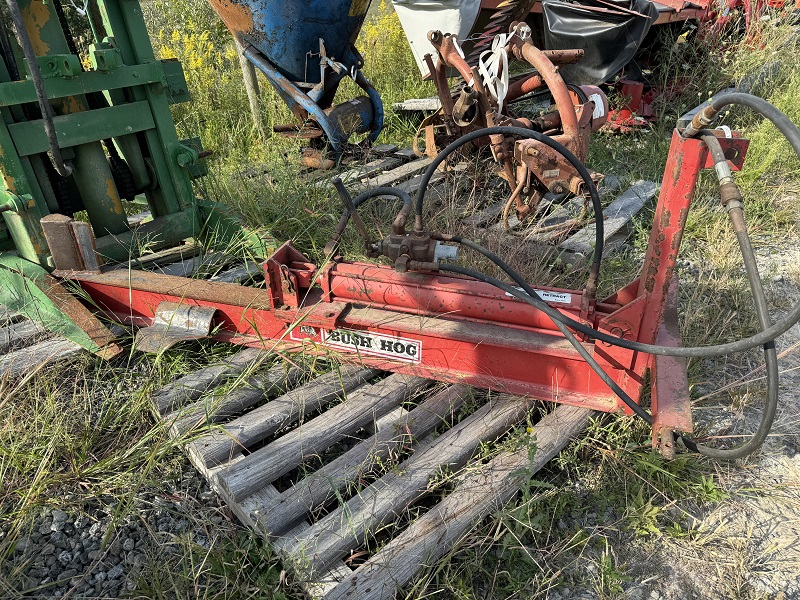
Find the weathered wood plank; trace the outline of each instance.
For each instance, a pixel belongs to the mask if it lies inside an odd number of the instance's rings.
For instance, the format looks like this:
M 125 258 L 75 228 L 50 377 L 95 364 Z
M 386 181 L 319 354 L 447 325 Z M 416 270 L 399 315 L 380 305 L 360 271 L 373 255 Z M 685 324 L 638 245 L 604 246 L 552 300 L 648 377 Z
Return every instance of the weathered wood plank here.
M 4 354 L 13 348 L 23 345 L 29 345 L 37 339 L 41 341 L 42 337 L 47 335 L 47 330 L 33 320 L 25 320 L 19 322 L 10 324 L 0 329 L 0 355 Z
M 393 186 L 410 194 L 413 198 L 415 197 L 422 179 L 423 175 L 419 174 L 395 186 Z M 432 192 L 438 184 L 441 184 L 445 179 L 445 174 L 438 170 L 431 178 L 429 182 L 428 193 Z M 426 194 L 426 198 L 430 198 Z
M 272 485 L 267 485 L 240 503 L 235 502 L 226 495 L 226 491 L 216 484 L 216 475 L 230 464 L 234 464 L 243 459 L 243 455 L 240 453 L 235 456 L 225 465 L 219 465 L 210 469 L 190 458 L 190 461 L 206 479 L 214 491 L 221 497 L 241 523 L 262 535 L 257 519 L 258 515 L 269 509 L 279 495 L 278 490 Z M 301 586 L 309 597 L 316 599 L 321 599 L 352 573 L 351 569 L 341 562 L 334 564 L 328 572 L 314 581 L 301 582 Z M 304 522 L 299 524 L 291 531 L 291 535 L 300 536 L 310 527 Z
M 312 526 L 307 534 L 297 539 L 280 538 L 275 541 L 276 547 L 292 556 L 304 558 L 304 564 L 295 566 L 310 577 L 324 572 L 332 564 L 360 544 L 371 531 L 400 517 L 404 509 L 429 491 L 430 477 L 443 467 L 457 470 L 464 466 L 481 442 L 493 440 L 524 417 L 534 400 L 510 395 L 500 395 L 447 432 L 423 445 L 412 457 L 349 500 L 345 505 L 330 513 Z
M 406 162 L 409 161 L 414 160 L 419 157 L 411 147 L 408 147 L 398 150 L 392 154 L 397 157 L 402 159 Z
M 472 214 L 462 219 L 461 223 L 468 226 L 475 227 L 480 227 L 499 217 L 502 213 L 505 202 L 499 201 Z
M 0 326 L 6 326 L 14 323 L 24 318 L 23 315 L 11 310 L 7 307 L 3 305 L 0 305 Z
M 191 277 L 195 275 L 209 274 L 218 271 L 231 261 L 230 257 L 221 252 L 216 252 L 203 255 L 199 255 L 177 262 L 156 267 L 154 271 L 167 275 L 183 277 Z
M 573 198 L 564 203 L 555 205 L 546 217 L 538 222 L 536 226 L 530 228 L 525 234 L 525 240 L 531 242 L 548 243 L 554 235 L 559 235 L 559 232 L 563 232 L 564 228 L 560 226 L 580 216 L 583 210 L 583 206 L 584 202 L 582 198 Z
M 585 429 L 592 413 L 586 409 L 561 405 L 534 426 L 533 436 L 537 450 L 531 463 L 527 448 L 500 455 L 463 480 L 452 493 L 412 524 L 325 596 L 325 600 L 386 600 L 394 598 L 397 588 L 407 584 L 423 566 L 434 564 L 466 535 L 475 524 L 508 502 L 525 482 L 527 477 L 541 469 L 564 448 L 571 439 Z
M 221 497 L 241 523 L 268 539 L 259 528 L 258 516 L 264 512 L 268 511 L 280 493 L 273 485 L 267 485 L 238 504 L 227 496 L 225 490 L 220 488 L 216 482 L 216 475 L 228 465 L 221 465 L 208 469 L 196 462 L 192 461 L 199 472 L 205 476 L 214 491 Z M 315 599 L 321 599 L 352 573 L 352 569 L 340 562 L 333 565 L 327 573 L 313 581 L 301 582 L 301 586 L 309 597 Z M 296 536 L 302 535 L 309 527 L 308 523 L 302 522 L 293 528 L 289 534 Z M 244 457 L 239 453 L 229 464 L 234 464 Z
M 174 411 L 184 405 L 197 400 L 204 392 L 223 383 L 226 379 L 237 376 L 258 360 L 264 360 L 266 356 L 260 349 L 247 348 L 220 362 L 184 376 L 153 393 L 151 397 L 159 415 L 164 416 Z
M 632 217 L 640 210 L 648 200 L 655 196 L 659 188 L 659 184 L 650 181 L 640 180 L 635 183 L 627 190 L 610 204 L 603 212 L 604 222 L 604 237 L 606 241 L 610 238 L 629 222 Z M 595 237 L 595 228 L 593 224 L 584 228 L 557 246 L 561 249 L 586 256 L 591 253 L 594 247 Z
M 191 455 L 208 467 L 214 466 L 228 460 L 231 455 L 260 441 L 273 434 L 279 429 L 292 423 L 306 413 L 315 411 L 325 403 L 351 391 L 379 373 L 377 370 L 344 365 L 339 371 L 326 374 L 259 407 L 189 444 L 187 449 Z
M 128 217 L 127 219 L 128 223 L 131 228 L 135 228 L 137 226 L 142 224 L 147 221 L 152 220 L 152 214 L 150 210 L 148 210 Z
M 471 389 L 466 386 L 451 386 L 436 394 L 371 437 L 361 442 L 340 456 L 308 476 L 281 494 L 267 511 L 258 516 L 261 530 L 273 536 L 288 537 L 286 531 L 308 512 L 332 499 L 349 486 L 371 472 L 377 465 L 386 461 L 399 450 L 417 440 L 425 437 L 444 421 L 448 415 L 457 410 L 471 395 Z
M 390 144 L 381 144 L 370 147 L 369 153 L 381 157 L 389 155 L 396 153 L 399 149 L 398 145 Z
M 390 156 L 377 159 L 350 169 L 339 175 L 339 178 L 347 185 L 353 184 L 362 180 L 396 168 L 403 164 L 404 161 L 398 157 Z M 332 178 L 316 181 L 315 185 L 319 187 L 332 186 Z
M 426 98 L 410 99 L 400 102 L 392 104 L 393 110 L 407 112 L 426 112 L 428 111 L 433 112 L 441 108 L 441 101 L 437 96 Z
M 226 488 L 229 496 L 236 501 L 240 501 L 266 484 L 270 483 L 299 465 L 312 455 L 322 452 L 348 434 L 354 432 L 383 414 L 430 383 L 427 379 L 395 374 L 373 385 L 363 387 L 348 396 L 345 401 L 306 423 L 289 433 L 247 456 L 241 461 L 218 475 L 220 485 Z
M 80 353 L 84 350 L 75 343 L 65 339 L 56 339 L 44 341 L 9 353 L 0 358 L 0 377 L 7 376 L 18 377 L 53 362 L 71 357 Z
M 397 182 L 408 178 L 426 169 L 433 160 L 429 158 L 421 158 L 412 161 L 390 171 L 371 178 L 366 178 L 361 182 L 370 187 L 377 187 L 391 185 Z
M 108 267 L 109 270 L 132 269 L 149 269 L 158 265 L 168 264 L 191 258 L 200 252 L 200 248 L 193 243 L 191 242 L 176 247 L 172 247 L 139 257 L 132 260 L 126 263 L 122 263 Z
M 285 364 L 278 364 L 265 373 L 250 378 L 245 384 L 222 397 L 209 396 L 177 410 L 163 419 L 169 426 L 170 436 L 177 438 L 200 426 L 208 424 L 219 423 L 242 414 L 256 404 L 284 392 L 297 384 L 303 375 L 303 370 L 295 367 L 286 368 Z
M 395 427 L 400 420 L 408 415 L 409 410 L 402 406 L 398 406 L 383 415 L 376 418 L 375 420 L 364 425 L 363 429 L 372 435 L 387 428 L 388 427 Z

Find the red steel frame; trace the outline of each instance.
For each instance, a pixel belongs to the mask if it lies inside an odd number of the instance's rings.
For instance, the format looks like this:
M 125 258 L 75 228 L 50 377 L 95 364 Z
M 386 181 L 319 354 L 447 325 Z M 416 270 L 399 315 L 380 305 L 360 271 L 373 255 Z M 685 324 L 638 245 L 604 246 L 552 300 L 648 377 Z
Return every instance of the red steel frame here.
M 319 269 L 287 243 L 264 263 L 267 290 L 139 271 L 61 274 L 80 284 L 97 308 L 121 322 L 141 327 L 151 325 L 159 303 L 176 302 L 216 308 L 212 337 L 220 340 L 277 351 L 301 351 L 323 355 L 337 353 L 341 359 L 383 369 L 614 412 L 628 410 L 582 359 L 544 313 L 490 286 L 467 278 L 428 272 L 396 273 L 392 268 L 363 263 L 335 262 Z M 700 170 L 713 166 L 706 147 L 700 140 L 683 138 L 674 132 L 641 276 L 613 295 L 582 310 L 583 291 L 545 289 L 544 299 L 563 313 L 610 334 L 649 343 L 679 344 L 675 304 L 676 285 L 675 266 L 686 219 Z M 582 343 L 625 391 L 638 400 L 649 368 L 653 377 L 654 444 L 663 430 L 676 429 L 688 432 L 692 428 L 685 368 L 681 360 L 658 358 L 585 339 Z M 732 168 L 740 169 L 748 144 L 747 139 L 720 139 Z

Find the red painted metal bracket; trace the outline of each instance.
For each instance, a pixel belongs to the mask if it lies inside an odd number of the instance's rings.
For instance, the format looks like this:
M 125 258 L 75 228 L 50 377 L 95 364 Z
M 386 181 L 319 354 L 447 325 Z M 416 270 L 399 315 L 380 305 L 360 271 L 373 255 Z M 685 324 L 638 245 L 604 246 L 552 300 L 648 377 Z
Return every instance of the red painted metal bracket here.
M 675 450 L 673 431 L 691 433 L 693 429 L 688 376 L 686 359 L 680 357 L 656 356 L 652 362 L 652 376 L 651 406 L 653 417 L 653 446 L 658 448 L 668 458 L 674 457 Z M 661 325 L 657 338 L 657 345 L 676 347 L 681 346 L 681 340 L 677 309 L 678 281 L 675 277 L 670 288 Z

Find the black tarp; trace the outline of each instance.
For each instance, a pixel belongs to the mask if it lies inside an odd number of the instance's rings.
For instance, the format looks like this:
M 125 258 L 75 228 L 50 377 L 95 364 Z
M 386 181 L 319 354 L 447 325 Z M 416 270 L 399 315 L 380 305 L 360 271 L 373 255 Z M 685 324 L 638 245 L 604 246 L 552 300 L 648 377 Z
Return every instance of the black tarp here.
M 585 49 L 585 55 L 577 64 L 561 66 L 560 70 L 566 82 L 576 84 L 598 84 L 608 81 L 630 61 L 642 43 L 651 25 L 658 18 L 658 10 L 650 0 L 606 0 L 602 3 L 586 0 L 567 2 L 559 0 L 543 0 L 544 32 L 545 48 L 550 50 L 563 49 Z M 647 17 L 626 13 L 622 8 L 639 13 Z

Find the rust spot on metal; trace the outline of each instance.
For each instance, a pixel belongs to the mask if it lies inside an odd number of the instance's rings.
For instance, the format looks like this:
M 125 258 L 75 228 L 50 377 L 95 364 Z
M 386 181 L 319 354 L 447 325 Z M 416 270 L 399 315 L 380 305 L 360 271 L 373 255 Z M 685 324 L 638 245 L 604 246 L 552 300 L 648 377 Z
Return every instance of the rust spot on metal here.
M 660 229 L 666 229 L 670 224 L 671 215 L 671 211 L 665 208 L 662 212 L 660 219 Z
M 50 53 L 50 46 L 43 39 L 41 33 L 42 29 L 46 26 L 50 18 L 50 12 L 45 2 L 41 1 L 33 1 L 27 6 L 21 9 L 26 28 L 28 33 L 34 50 L 37 56 L 42 56 Z
M 112 177 L 107 177 L 106 182 L 107 188 L 106 193 L 109 199 L 111 199 L 113 204 L 112 212 L 116 214 L 123 214 L 124 210 L 117 188 Z
M 76 113 L 83 112 L 86 108 L 85 104 L 76 97 L 73 96 L 62 99 L 59 103 L 61 112 L 64 114 L 72 114 Z
M 655 279 L 659 272 L 660 260 L 656 255 L 652 256 L 648 267 L 647 272 L 644 283 L 644 286 L 648 293 L 652 293 L 654 289 L 655 283 Z
M 683 153 L 680 153 L 676 158 L 674 167 L 672 173 L 672 177 L 673 183 L 677 183 L 679 181 L 681 172 L 682 171 Z
M 209 3 L 225 24 L 237 38 L 241 39 L 245 35 L 251 35 L 255 30 L 254 16 L 251 9 L 245 4 L 230 0 L 209 0 Z

